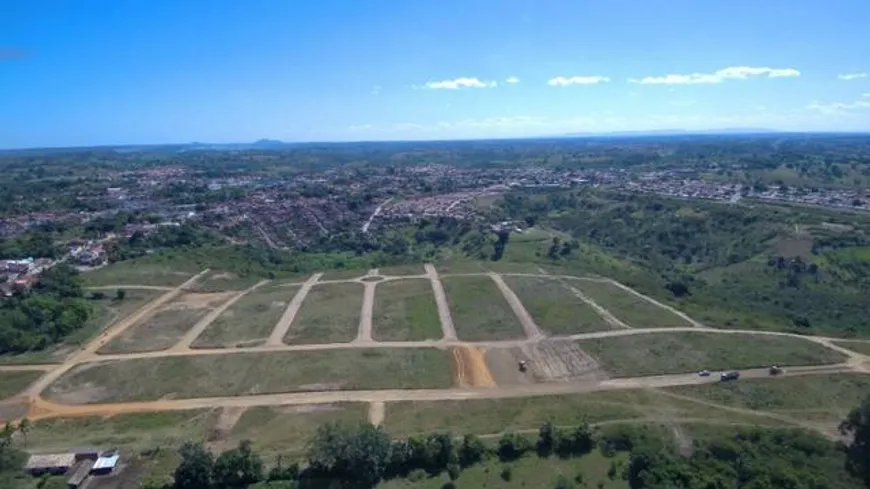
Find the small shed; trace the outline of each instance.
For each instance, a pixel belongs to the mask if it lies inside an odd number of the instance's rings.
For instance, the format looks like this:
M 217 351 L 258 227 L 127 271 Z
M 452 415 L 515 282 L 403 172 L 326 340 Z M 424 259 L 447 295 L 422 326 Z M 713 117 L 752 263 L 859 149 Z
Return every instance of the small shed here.
M 31 455 L 24 468 L 25 472 L 34 476 L 38 476 L 43 474 L 62 475 L 66 473 L 76 462 L 76 457 L 74 453 L 61 453 L 59 454 L 47 454 Z
M 78 489 L 83 486 L 90 474 L 92 466 L 94 465 L 94 460 L 85 459 L 79 462 L 78 462 L 72 475 L 67 482 L 68 489 Z
M 91 474 L 98 475 L 103 475 L 110 474 L 116 467 L 120 457 L 117 453 L 101 455 L 95 462 L 91 470 Z

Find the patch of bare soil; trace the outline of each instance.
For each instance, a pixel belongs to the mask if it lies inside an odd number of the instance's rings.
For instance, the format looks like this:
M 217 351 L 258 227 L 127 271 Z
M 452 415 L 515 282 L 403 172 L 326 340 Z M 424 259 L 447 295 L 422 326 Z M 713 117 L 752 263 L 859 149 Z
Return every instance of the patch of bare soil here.
M 607 378 L 597 361 L 581 349 L 574 341 L 544 340 L 538 342 L 510 348 L 492 349 L 487 358 L 499 385 L 520 385 L 532 383 L 561 382 L 584 380 L 602 380 Z M 526 372 L 520 372 L 519 362 L 526 362 Z
M 87 383 L 80 386 L 76 386 L 74 390 L 68 390 L 64 392 L 58 392 L 52 388 L 52 395 L 57 402 L 64 404 L 84 404 L 97 403 L 105 399 L 109 396 L 109 392 L 105 388 L 96 386 L 92 383 Z
M 517 354 L 520 351 L 516 348 L 490 348 L 486 354 L 486 361 L 498 386 L 513 386 L 531 384 L 535 382 L 531 375 L 520 371 L 519 364 L 520 359 Z
M 214 275 L 209 278 L 209 280 L 231 280 L 236 278 L 236 275 L 232 273 L 228 272 L 223 272 L 225 273 L 219 273 Z
M 454 383 L 459 387 L 496 387 L 496 383 L 485 359 L 485 353 L 482 348 L 471 346 L 460 346 L 452 348 Z
M 272 410 L 280 414 L 305 414 L 323 412 L 333 412 L 342 411 L 346 408 L 332 404 L 309 404 L 311 405 L 280 406 L 272 408 Z
M 247 407 L 226 407 L 221 409 L 217 420 L 213 428 L 208 435 L 208 441 L 217 441 L 225 439 L 229 436 L 232 430 L 243 414 L 247 411 Z
M 203 309 L 216 307 L 227 300 L 237 292 L 232 291 L 227 292 L 207 293 L 186 293 L 174 301 L 162 308 L 162 311 L 174 310 L 197 309 Z
M 3 422 L 20 418 L 28 414 L 29 409 L 29 405 L 27 401 L 23 399 L 18 399 L 0 402 L 0 422 Z

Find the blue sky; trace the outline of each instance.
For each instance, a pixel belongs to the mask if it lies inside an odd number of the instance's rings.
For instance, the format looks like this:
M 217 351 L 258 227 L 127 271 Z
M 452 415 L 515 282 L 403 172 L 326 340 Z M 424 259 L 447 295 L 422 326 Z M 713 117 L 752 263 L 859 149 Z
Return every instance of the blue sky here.
M 630 130 L 759 127 L 793 130 L 870 130 L 870 45 L 867 35 L 868 0 L 330 0 L 148 0 L 32 0 L 14 0 L 0 5 L 0 147 L 124 144 L 203 141 L 228 142 L 273 138 L 291 141 L 507 137 Z

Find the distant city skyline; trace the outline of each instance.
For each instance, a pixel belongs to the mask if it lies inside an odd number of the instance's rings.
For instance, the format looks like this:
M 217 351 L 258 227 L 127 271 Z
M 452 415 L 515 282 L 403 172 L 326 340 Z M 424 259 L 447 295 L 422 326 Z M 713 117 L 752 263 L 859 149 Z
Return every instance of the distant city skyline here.
M 142 3 L 95 0 L 86 4 L 63 2 L 20 2 L 3 8 L 4 30 L 0 39 L 0 148 L 148 144 L 251 142 L 263 138 L 290 141 L 425 140 L 557 136 L 561 134 L 675 130 L 698 131 L 746 127 L 799 132 L 870 132 L 870 44 L 866 40 L 866 19 L 870 18 L 870 3 L 865 0 L 795 0 L 700 2 L 691 0 L 583 2 L 579 1 L 475 0 L 434 2 L 325 0 L 318 2 L 236 1 L 182 2 L 163 0 Z

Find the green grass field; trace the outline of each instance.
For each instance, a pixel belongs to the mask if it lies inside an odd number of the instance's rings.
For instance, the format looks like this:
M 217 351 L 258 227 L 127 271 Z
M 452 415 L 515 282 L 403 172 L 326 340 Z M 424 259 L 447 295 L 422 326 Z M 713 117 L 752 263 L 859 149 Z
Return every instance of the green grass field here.
M 836 341 L 835 344 L 844 348 L 866 355 L 870 355 L 870 341 Z
M 443 337 L 437 309 L 431 285 L 429 279 L 404 279 L 377 284 L 373 314 L 373 338 L 380 341 L 407 341 L 433 339 L 439 339 Z
M 83 280 L 86 286 L 129 285 L 176 286 L 181 284 L 200 271 L 199 269 L 177 265 L 157 264 L 146 264 L 133 261 L 123 261 L 94 270 L 82 273 Z
M 352 341 L 356 337 L 359 325 L 363 294 L 363 285 L 356 283 L 342 283 L 338 284 L 320 284 L 311 288 L 284 339 L 285 344 L 308 344 L 342 342 Z
M 383 267 L 379 268 L 379 274 L 385 276 L 409 276 L 424 275 L 426 272 L 422 264 L 415 264 L 411 265 L 400 265 Z
M 369 269 L 343 269 L 326 271 L 320 280 L 345 280 L 358 278 L 364 276 L 368 273 Z
M 632 294 L 611 283 L 603 282 L 593 282 L 581 280 L 576 280 L 571 282 L 593 301 L 610 312 L 619 319 L 632 327 L 641 328 L 689 327 L 693 325 L 671 312 Z
M 167 349 L 177 343 L 186 332 L 200 319 L 213 309 L 232 297 L 232 293 L 197 294 L 189 293 L 180 296 L 143 321 L 133 326 L 98 351 L 102 353 L 114 353 L 156 351 Z
M 487 276 L 473 277 L 447 277 L 442 280 L 458 337 L 463 340 L 472 341 L 496 340 L 523 337 L 522 327 L 505 299 L 493 281 Z
M 573 294 L 568 287 L 574 287 L 573 281 L 565 282 L 560 280 L 531 277 L 517 277 L 505 276 L 504 280 L 518 296 L 526 309 L 542 329 L 552 334 L 568 334 L 599 331 L 613 329 L 594 309 Z
M 14 396 L 22 391 L 37 379 L 42 376 L 44 372 L 40 371 L 10 371 L 8 372 L 0 372 L 0 400 Z
M 657 333 L 585 340 L 580 343 L 581 348 L 596 358 L 608 372 L 617 377 L 688 373 L 704 369 L 719 370 L 766 367 L 772 365 L 809 365 L 839 363 L 846 359 L 843 355 L 818 344 L 798 338 L 744 334 L 722 334 L 699 332 L 664 333 Z
M 612 458 L 606 458 L 597 450 L 580 458 L 561 459 L 557 457 L 541 458 L 535 455 L 528 455 L 510 463 L 502 463 L 497 460 L 490 460 L 463 470 L 454 484 L 458 488 L 514 489 L 526 488 L 545 489 L 564 487 L 583 487 L 605 489 L 628 489 L 629 484 L 618 475 L 611 480 L 607 475 L 611 462 L 616 462 L 624 465 L 628 459 L 627 454 L 621 453 Z M 449 480 L 446 474 L 435 477 L 425 477 L 419 480 L 397 479 L 381 483 L 377 489 L 442 489 Z M 505 480 L 501 474 L 506 467 L 510 469 L 510 481 Z M 583 486 L 579 485 L 574 481 L 578 474 L 582 474 Z M 558 486 L 563 481 L 571 482 L 572 486 Z
M 249 276 L 241 277 L 229 272 L 217 271 L 210 271 L 207 275 L 201 278 L 195 283 L 188 288 L 189 291 L 194 292 L 206 293 L 228 291 L 237 291 L 247 289 L 263 279 L 259 277 Z
M 126 298 L 121 301 L 114 300 L 114 291 L 107 291 L 107 299 L 91 300 L 95 312 L 83 327 L 73 332 L 60 343 L 41 351 L 37 351 L 14 355 L 0 355 L 0 364 L 16 364 L 57 363 L 61 362 L 76 348 L 87 343 L 116 322 L 128 316 L 147 303 L 158 297 L 163 292 L 150 290 L 132 289 L 126 289 Z
M 319 426 L 328 422 L 338 422 L 357 423 L 366 422 L 368 405 L 364 403 L 343 403 L 341 404 L 273 407 L 258 407 L 248 408 L 238 420 L 229 434 L 228 444 L 235 445 L 239 441 L 247 439 L 252 440 L 257 448 L 267 457 L 272 454 L 280 454 L 288 456 L 297 456 L 302 454 Z
M 284 312 L 287 306 L 299 289 L 299 286 L 280 286 L 276 287 L 267 285 L 259 288 L 244 296 L 216 318 L 194 342 L 192 346 L 196 348 L 248 346 L 255 346 L 264 343 Z
M 435 349 L 391 349 L 350 349 L 298 352 L 252 353 L 236 353 L 223 355 L 181 356 L 109 362 L 80 366 L 63 376 L 47 389 L 46 396 L 51 399 L 75 404 L 178 398 L 249 395 L 268 393 L 337 390 L 408 388 L 445 388 L 453 385 L 449 353 Z
M 485 273 L 489 271 L 484 265 L 479 262 L 466 260 L 461 258 L 440 261 L 435 264 L 436 269 L 440 275 L 449 274 L 478 273 Z

